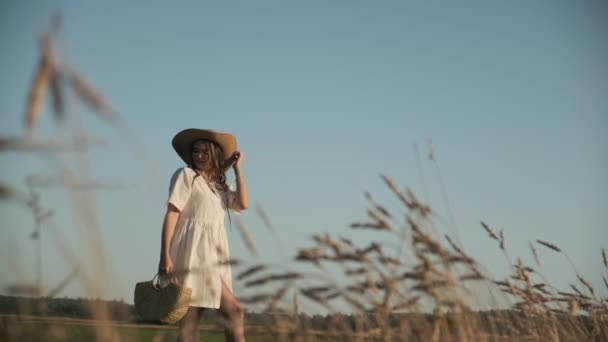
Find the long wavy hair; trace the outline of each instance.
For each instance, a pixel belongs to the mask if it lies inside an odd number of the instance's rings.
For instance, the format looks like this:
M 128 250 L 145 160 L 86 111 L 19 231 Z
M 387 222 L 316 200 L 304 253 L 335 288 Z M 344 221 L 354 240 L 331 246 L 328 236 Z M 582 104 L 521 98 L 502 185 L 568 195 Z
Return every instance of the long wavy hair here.
M 221 147 L 213 141 L 204 139 L 194 140 L 190 146 L 190 161 L 188 166 L 195 171 L 196 175 L 193 179 L 192 184 L 194 184 L 195 179 L 200 176 L 202 177 L 199 170 L 195 167 L 193 156 L 194 145 L 200 141 L 207 143 L 209 147 L 211 160 L 213 167 L 211 176 L 215 189 L 219 191 L 221 198 L 224 203 L 225 209 L 228 216 L 230 226 L 231 228 L 231 218 L 229 209 L 228 196 L 226 195 L 229 190 L 225 173 L 222 168 L 223 152 Z

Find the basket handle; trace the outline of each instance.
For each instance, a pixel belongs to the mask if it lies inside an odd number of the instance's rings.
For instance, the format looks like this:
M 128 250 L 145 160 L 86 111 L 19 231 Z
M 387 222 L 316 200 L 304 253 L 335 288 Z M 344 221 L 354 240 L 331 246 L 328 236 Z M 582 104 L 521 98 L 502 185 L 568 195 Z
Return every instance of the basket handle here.
M 160 274 L 157 272 L 152 279 L 152 282 L 155 289 L 159 289 L 160 287 Z
M 169 279 L 170 282 L 173 282 L 175 278 L 172 276 L 169 277 L 168 278 L 169 274 L 165 273 L 166 274 L 161 274 L 158 272 L 157 272 L 152 279 L 152 282 L 155 289 L 159 289 L 161 288 L 160 284 L 161 278 L 162 277 L 168 277 L 167 279 Z

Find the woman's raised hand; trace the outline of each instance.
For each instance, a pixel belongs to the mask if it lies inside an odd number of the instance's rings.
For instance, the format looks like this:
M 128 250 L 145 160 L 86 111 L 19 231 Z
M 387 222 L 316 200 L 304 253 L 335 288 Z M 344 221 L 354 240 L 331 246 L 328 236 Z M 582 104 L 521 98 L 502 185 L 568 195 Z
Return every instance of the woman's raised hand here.
M 233 161 L 233 165 L 232 163 L 233 168 L 238 169 L 240 168 L 245 156 L 244 157 L 244 153 L 241 151 L 235 151 L 232 157 Z

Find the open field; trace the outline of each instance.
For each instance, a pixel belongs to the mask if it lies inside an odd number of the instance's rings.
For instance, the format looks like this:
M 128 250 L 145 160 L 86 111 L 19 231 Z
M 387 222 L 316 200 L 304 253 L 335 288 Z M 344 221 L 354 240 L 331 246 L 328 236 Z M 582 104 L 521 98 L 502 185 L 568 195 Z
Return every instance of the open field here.
M 0 314 L 0 341 L 92 341 L 96 339 L 95 328 L 100 326 L 111 327 L 113 332 L 110 340 L 117 341 L 175 341 L 178 333 L 178 325 L 158 325 L 116 321 L 100 322 L 92 320 L 60 317 L 17 315 Z M 277 336 L 270 333 L 262 326 L 258 324 L 248 324 L 246 328 L 248 341 L 271 341 L 280 340 Z M 225 341 L 221 326 L 211 323 L 200 323 L 201 341 Z M 331 337 L 324 337 L 322 331 L 312 332 L 308 334 L 318 341 L 330 341 L 335 339 Z
M 142 324 L 130 322 L 112 321 L 101 322 L 92 320 L 45 316 L 8 315 L 2 314 L 0 318 L 0 340 L 5 341 L 74 341 L 94 340 L 97 338 L 95 329 L 101 327 L 110 328 L 112 332 L 107 338 L 114 341 L 175 341 L 177 334 L 177 326 Z M 365 332 L 339 331 L 329 328 L 324 330 L 308 329 L 296 331 L 271 329 L 261 324 L 247 324 L 246 329 L 247 341 L 291 341 L 295 340 L 306 341 L 387 341 L 380 329 L 371 329 Z M 528 317 L 528 323 L 513 323 L 517 321 L 494 324 L 510 315 L 517 316 L 521 313 L 514 312 L 504 313 L 482 313 L 477 315 L 484 327 L 475 333 L 476 341 L 544 341 L 543 337 L 533 332 L 536 326 L 546 324 L 541 317 Z M 426 341 L 428 335 L 433 331 L 424 331 L 434 319 L 432 315 L 410 315 L 402 318 L 395 327 L 402 326 L 405 320 L 410 327 L 420 326 L 410 331 L 401 331 L 397 329 L 390 340 Z M 560 341 L 579 341 L 593 332 L 593 323 L 589 317 L 578 317 L 575 321 L 562 316 L 557 324 L 562 327 L 558 331 Z M 220 325 L 209 322 L 204 322 L 200 324 L 200 341 L 225 341 Z M 446 329 L 455 333 L 459 329 L 452 325 L 463 318 L 453 317 L 446 319 Z M 600 336 L 586 340 L 603 341 Z M 605 326 L 599 334 L 606 334 Z

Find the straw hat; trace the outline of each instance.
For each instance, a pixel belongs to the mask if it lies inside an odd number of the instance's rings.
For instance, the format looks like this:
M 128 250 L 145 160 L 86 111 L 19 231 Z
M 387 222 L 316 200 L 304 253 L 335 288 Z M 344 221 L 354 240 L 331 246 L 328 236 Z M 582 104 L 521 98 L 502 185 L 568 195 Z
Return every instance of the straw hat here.
M 224 172 L 229 168 L 232 163 L 232 156 L 237 149 L 237 141 L 235 136 L 231 134 L 218 132 L 211 130 L 190 128 L 177 133 L 172 140 L 172 146 L 183 161 L 189 165 L 191 162 L 191 149 L 192 143 L 198 140 L 209 140 L 214 142 L 221 147 L 223 159 L 220 164 Z

